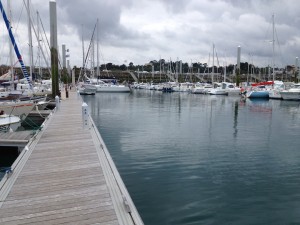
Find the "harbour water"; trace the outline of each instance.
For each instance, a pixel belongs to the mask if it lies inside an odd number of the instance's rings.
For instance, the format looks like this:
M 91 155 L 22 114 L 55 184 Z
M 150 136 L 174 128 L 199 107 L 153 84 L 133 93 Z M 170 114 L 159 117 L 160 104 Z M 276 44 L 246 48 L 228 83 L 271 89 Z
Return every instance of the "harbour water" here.
M 94 96 L 83 96 L 84 100 L 89 106 L 91 114 L 107 146 L 127 188 L 143 220 L 146 225 L 234 224 L 300 224 L 300 146 L 300 102 L 272 100 L 244 101 L 237 97 L 198 95 L 183 93 L 166 93 L 138 90 L 132 93 L 98 93 Z
M 137 90 L 130 94 L 103 93 L 84 97 L 84 101 L 89 105 L 91 114 L 107 146 L 145 224 L 150 225 L 227 224 L 300 224 L 300 138 L 300 111 L 299 102 L 274 100 L 244 101 L 237 97 L 198 95 L 183 93 L 166 93 Z

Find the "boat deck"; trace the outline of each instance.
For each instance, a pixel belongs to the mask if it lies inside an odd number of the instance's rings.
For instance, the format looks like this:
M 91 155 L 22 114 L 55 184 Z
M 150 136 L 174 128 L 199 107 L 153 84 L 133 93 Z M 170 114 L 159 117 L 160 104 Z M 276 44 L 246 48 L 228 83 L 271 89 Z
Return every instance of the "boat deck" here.
M 0 146 L 18 146 L 23 147 L 27 145 L 30 139 L 33 135 L 32 136 L 33 132 L 31 131 L 21 131 L 17 132 L 14 132 L 0 133 Z
M 0 183 L 0 224 L 100 224 L 110 225 L 119 224 L 143 224 L 141 219 L 101 137 L 90 117 L 88 128 L 83 126 L 82 106 L 81 97 L 75 92 L 70 92 L 68 99 L 62 100 L 57 110 L 45 120 L 43 129 L 33 137 L 12 166 L 12 173 L 7 173 Z

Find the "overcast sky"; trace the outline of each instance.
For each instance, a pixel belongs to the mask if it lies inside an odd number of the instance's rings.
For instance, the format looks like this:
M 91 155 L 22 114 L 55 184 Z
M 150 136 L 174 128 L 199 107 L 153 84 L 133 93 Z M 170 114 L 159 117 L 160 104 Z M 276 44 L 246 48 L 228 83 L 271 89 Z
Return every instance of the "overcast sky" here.
M 168 0 L 91 0 L 87 1 L 77 0 L 57 0 L 58 39 L 60 52 L 63 42 L 70 51 L 70 65 L 82 66 L 82 33 L 85 40 L 85 49 L 87 49 L 97 18 L 99 19 L 100 49 L 100 63 L 128 64 L 132 61 L 134 65 L 148 63 L 149 61 L 162 59 L 183 60 L 183 62 L 191 62 L 212 63 L 212 45 L 215 44 L 220 66 L 231 64 L 236 64 L 237 46 L 240 45 L 242 54 L 241 59 L 242 63 L 248 61 L 257 65 L 272 65 L 272 13 L 275 17 L 275 65 L 282 67 L 288 64 L 295 64 L 295 58 L 300 55 L 300 5 L 299 0 Z M 28 41 L 26 13 L 24 7 L 23 0 L 13 0 L 12 4 L 13 22 L 17 41 L 26 64 L 28 60 Z M 49 1 L 41 0 L 31 0 L 32 17 L 36 19 L 36 10 L 40 13 L 44 27 L 49 38 Z M 1 17 L 0 24 L 0 63 L 5 65 L 8 60 L 7 53 L 7 32 L 4 28 L 4 23 Z M 37 40 L 33 34 L 34 51 L 36 52 Z M 6 7 L 6 0 L 1 0 L 4 6 Z

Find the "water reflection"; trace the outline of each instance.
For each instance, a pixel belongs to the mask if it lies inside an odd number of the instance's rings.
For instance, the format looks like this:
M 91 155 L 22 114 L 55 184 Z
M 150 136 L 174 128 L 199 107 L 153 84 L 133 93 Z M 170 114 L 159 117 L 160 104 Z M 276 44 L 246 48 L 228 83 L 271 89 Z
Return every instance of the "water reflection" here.
M 233 135 L 235 139 L 237 136 L 238 131 L 237 127 L 238 123 L 238 119 L 239 105 L 239 101 L 240 100 L 234 102 L 234 123 L 233 125 L 234 131 Z

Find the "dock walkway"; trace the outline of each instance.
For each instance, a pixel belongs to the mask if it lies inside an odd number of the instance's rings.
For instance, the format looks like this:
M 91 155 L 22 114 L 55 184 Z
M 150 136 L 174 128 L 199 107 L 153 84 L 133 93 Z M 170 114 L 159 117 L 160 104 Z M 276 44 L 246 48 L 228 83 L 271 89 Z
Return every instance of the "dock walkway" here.
M 15 224 L 102 224 L 108 225 L 123 224 L 143 224 L 141 219 L 100 135 L 92 120 L 89 120 L 89 129 L 83 128 L 82 105 L 81 97 L 75 92 L 70 92 L 68 99 L 62 100 L 57 110 L 52 113 L 44 123 L 41 131 L 35 135 L 12 166 L 12 172 L 6 174 L 0 183 L 0 224 L 10 225 Z

